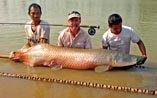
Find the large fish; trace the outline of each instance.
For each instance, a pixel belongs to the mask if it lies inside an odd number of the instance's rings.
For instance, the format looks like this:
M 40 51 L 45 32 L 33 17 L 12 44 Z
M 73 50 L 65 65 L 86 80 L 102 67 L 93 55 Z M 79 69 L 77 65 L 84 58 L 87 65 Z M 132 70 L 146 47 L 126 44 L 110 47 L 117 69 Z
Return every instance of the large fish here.
M 16 51 L 11 53 L 10 55 L 10 59 L 17 61 L 17 60 L 22 62 L 28 65 L 33 66 L 47 66 L 54 67 L 54 65 L 58 65 L 60 69 L 61 67 L 65 68 L 80 69 L 96 69 L 96 71 L 108 70 L 112 65 L 113 69 L 115 67 L 125 67 L 135 65 L 138 63 L 138 58 L 141 56 L 135 56 L 115 51 L 108 50 L 102 49 L 85 49 L 71 48 L 67 48 L 45 44 L 39 44 L 37 45 L 32 47 L 28 49 L 24 52 L 25 51 Z M 109 67 L 100 68 L 103 66 L 107 66 Z M 105 69 L 106 68 L 108 69 Z

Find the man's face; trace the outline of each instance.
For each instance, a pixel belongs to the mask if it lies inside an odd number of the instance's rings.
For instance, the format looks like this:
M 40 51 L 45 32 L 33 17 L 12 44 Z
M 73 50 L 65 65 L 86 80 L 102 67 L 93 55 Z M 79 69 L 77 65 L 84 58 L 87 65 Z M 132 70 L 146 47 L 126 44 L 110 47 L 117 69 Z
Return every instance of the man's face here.
M 116 25 L 109 26 L 112 33 L 115 34 L 119 34 L 121 32 L 122 24 L 121 22 L 120 24 L 116 24 Z
M 32 20 L 36 22 L 40 21 L 41 13 L 40 9 L 37 7 L 31 7 L 29 15 Z
M 81 19 L 77 17 L 75 17 L 68 20 L 68 25 L 69 25 L 71 29 L 79 28 L 80 27 Z

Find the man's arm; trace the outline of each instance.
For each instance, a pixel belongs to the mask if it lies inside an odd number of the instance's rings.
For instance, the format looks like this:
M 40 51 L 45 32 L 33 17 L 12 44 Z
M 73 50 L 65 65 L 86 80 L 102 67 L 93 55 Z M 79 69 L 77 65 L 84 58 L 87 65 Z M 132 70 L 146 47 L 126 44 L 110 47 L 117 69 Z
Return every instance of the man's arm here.
M 146 49 L 143 42 L 141 41 L 143 40 L 139 40 L 137 43 L 138 46 L 141 52 L 143 57 L 147 58 Z
M 147 58 L 146 49 L 143 42 L 141 41 L 143 40 L 139 40 L 137 43 L 138 46 L 141 52 L 143 57 L 141 58 L 140 56 L 137 60 L 137 65 L 139 65 L 144 64 Z
M 25 49 L 31 47 L 31 43 L 28 39 L 27 41 L 23 47 L 20 49 Z
M 48 43 L 47 39 L 43 38 L 40 38 L 39 43 Z

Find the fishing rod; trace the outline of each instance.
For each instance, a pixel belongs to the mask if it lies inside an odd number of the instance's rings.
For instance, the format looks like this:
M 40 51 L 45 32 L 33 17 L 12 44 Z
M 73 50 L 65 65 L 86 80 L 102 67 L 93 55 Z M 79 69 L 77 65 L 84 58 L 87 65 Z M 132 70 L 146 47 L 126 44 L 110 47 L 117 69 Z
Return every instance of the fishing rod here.
M 89 35 L 95 35 L 96 31 L 95 28 L 100 29 L 100 26 L 99 25 L 95 26 L 85 25 L 80 25 L 80 27 L 86 28 L 90 28 L 88 30 Z M 2 25 L 31 25 L 33 24 L 23 23 L 0 23 Z M 69 25 L 59 24 L 41 24 L 39 25 L 52 26 L 58 26 L 71 27 Z

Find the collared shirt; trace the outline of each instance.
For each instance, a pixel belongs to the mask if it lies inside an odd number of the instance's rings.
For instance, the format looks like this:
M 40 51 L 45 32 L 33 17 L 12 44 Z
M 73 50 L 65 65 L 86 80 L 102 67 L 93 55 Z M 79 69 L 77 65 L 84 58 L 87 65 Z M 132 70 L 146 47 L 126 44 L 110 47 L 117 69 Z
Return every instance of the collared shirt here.
M 33 22 L 31 21 L 26 23 L 25 27 L 26 37 L 27 39 L 31 41 L 32 44 L 36 44 L 39 43 L 40 38 L 48 39 L 47 40 L 49 44 L 49 38 L 50 28 L 48 22 L 47 22 L 43 20 L 42 19 L 40 23 L 37 27 L 37 30 L 36 31 L 32 31 L 31 25 L 29 25 Z
M 58 46 L 66 47 L 71 48 L 92 48 L 91 38 L 90 37 L 84 30 L 80 28 L 80 29 L 76 36 L 75 37 L 73 36 L 68 28 L 64 29 L 63 31 L 59 32 L 58 43 L 57 41 Z
M 110 32 L 112 31 L 110 29 L 104 33 L 102 43 L 103 46 L 107 46 L 110 50 L 120 51 L 125 53 L 129 53 L 130 51 L 130 42 L 132 41 L 133 43 L 137 43 L 140 39 L 139 37 L 134 30 L 130 27 L 126 26 L 122 26 L 122 29 L 119 35 L 118 33 L 117 35 Z

